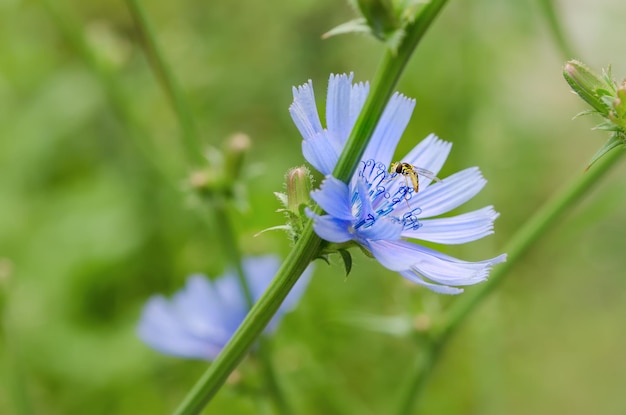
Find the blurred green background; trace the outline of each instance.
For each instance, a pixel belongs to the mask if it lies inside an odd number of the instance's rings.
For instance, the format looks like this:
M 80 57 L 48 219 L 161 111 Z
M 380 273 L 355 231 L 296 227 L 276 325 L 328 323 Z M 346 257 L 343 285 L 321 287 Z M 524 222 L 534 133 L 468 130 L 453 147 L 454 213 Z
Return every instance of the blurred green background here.
M 177 120 L 139 45 L 137 32 L 124 2 L 0 0 L 0 262 L 2 330 L 0 340 L 0 414 L 168 414 L 206 368 L 206 363 L 162 356 L 141 343 L 133 332 L 142 304 L 151 294 L 175 292 L 191 272 L 219 275 L 224 267 L 219 235 L 202 216 L 180 184 L 189 172 L 182 161 L 181 135 Z M 445 252 L 471 261 L 495 256 L 526 219 L 565 183 L 582 174 L 587 162 L 608 136 L 589 130 L 597 120 L 570 118 L 584 108 L 560 76 L 564 59 L 575 57 L 598 69 L 609 64 L 620 81 L 626 74 L 624 48 L 626 3 L 616 0 L 559 2 L 557 9 L 576 56 L 564 56 L 550 32 L 539 0 L 502 2 L 451 0 L 414 56 L 397 89 L 418 101 L 414 116 L 397 152 L 403 155 L 430 131 L 455 144 L 441 177 L 475 164 L 481 167 L 490 184 L 464 211 L 493 203 L 501 214 L 493 237 L 464 246 L 441 247 Z M 626 230 L 626 167 L 622 163 L 541 241 L 454 338 L 435 374 L 419 410 L 425 414 L 626 414 L 626 331 L 626 258 L 623 253 Z M 344 36 L 321 41 L 320 34 L 355 16 L 345 2 L 328 0 L 171 2 L 143 1 L 163 52 L 185 92 L 202 141 L 215 147 L 235 132 L 247 133 L 254 143 L 246 171 L 250 207 L 232 210 L 241 245 L 246 254 L 288 253 L 290 244 L 281 232 L 252 235 L 283 220 L 272 192 L 281 190 L 285 170 L 303 163 L 299 134 L 290 119 L 291 87 L 312 78 L 321 107 L 329 73 L 355 72 L 356 81 L 372 79 L 383 46 L 364 36 Z M 410 323 L 420 313 L 438 314 L 452 299 L 418 289 L 355 251 L 355 269 L 346 280 L 338 263 L 328 267 L 321 262 L 300 307 L 284 320 L 274 342 L 274 359 L 281 382 L 297 414 L 387 414 L 395 407 L 400 388 L 420 350 L 412 339 L 372 331 L 354 323 L 372 316 L 393 316 Z M 258 389 L 257 364 L 248 358 L 239 369 L 245 380 L 225 386 L 205 413 L 219 414 L 271 414 L 272 406 Z M 155 165 L 169 173 L 166 180 Z

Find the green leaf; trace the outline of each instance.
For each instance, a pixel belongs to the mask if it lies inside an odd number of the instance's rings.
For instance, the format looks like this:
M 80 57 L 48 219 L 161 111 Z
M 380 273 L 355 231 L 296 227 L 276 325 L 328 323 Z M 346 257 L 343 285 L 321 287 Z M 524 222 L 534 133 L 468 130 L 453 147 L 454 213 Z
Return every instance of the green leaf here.
M 621 145 L 625 144 L 623 135 L 618 134 L 614 134 L 603 146 L 592 158 L 590 162 L 585 171 L 587 171 L 593 164 L 610 151 L 615 148 Z
M 351 271 L 352 267 L 352 260 L 351 255 L 349 251 L 343 249 L 339 249 L 338 252 L 341 256 L 343 261 L 346 273 L 345 275 L 347 278 Z
M 323 39 L 338 35 L 352 33 L 362 33 L 373 34 L 370 28 L 367 24 L 367 21 L 363 18 L 358 18 L 339 25 L 325 33 L 322 36 Z

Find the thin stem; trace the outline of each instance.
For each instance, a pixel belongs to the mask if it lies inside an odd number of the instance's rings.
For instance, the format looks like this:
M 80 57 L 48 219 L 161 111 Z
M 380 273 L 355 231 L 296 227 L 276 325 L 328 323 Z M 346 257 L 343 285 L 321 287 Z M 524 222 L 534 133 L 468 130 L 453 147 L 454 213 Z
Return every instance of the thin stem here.
M 460 296 L 452 305 L 442 320 L 432 328 L 429 341 L 437 352 L 427 355 L 429 361 L 419 363 L 412 379 L 409 383 L 416 389 L 404 396 L 405 402 L 402 407 L 411 408 L 419 401 L 420 394 L 430 375 L 439 354 L 439 349 L 443 348 L 451 336 L 487 296 L 500 284 L 511 269 L 522 259 L 529 249 L 559 221 L 570 208 L 577 206 L 579 202 L 600 178 L 602 178 L 624 153 L 623 148 L 617 148 L 608 153 L 593 166 L 590 170 L 583 174 L 536 212 L 513 237 L 504 250 L 508 255 L 507 262 L 498 265 L 491 273 L 489 280 Z
M 412 415 L 418 400 L 416 397 L 420 396 L 428 382 L 428 378 L 438 361 L 438 357 L 441 350 L 441 344 L 430 340 L 422 342 L 417 350 L 418 354 L 415 362 L 415 366 L 411 374 L 416 373 L 422 373 L 422 376 L 412 376 L 403 393 L 397 413 L 399 415 Z
M 86 41 L 81 24 L 71 17 L 69 11 L 61 9 L 61 2 L 46 0 L 40 1 L 67 41 L 95 74 L 103 86 L 111 105 L 112 109 L 119 120 L 129 131 L 129 137 L 142 155 L 148 164 L 171 188 L 178 189 L 180 184 L 173 179 L 174 174 L 159 161 L 154 148 L 149 145 L 145 139 L 148 135 L 144 130 L 128 105 L 128 100 L 121 86 L 110 67 L 102 62 Z
M 181 128 L 189 162 L 193 164 L 197 163 L 201 164 L 205 162 L 202 156 L 201 145 L 197 135 L 191 111 L 184 96 L 182 89 L 176 79 L 171 69 L 168 65 L 157 43 L 155 34 L 150 25 L 145 12 L 143 8 L 138 0 L 126 0 L 127 5 L 143 41 L 142 44 L 149 62 L 160 84 L 166 93 L 177 116 Z
M 238 244 L 236 240 L 235 233 L 228 214 L 226 200 L 218 196 L 214 200 L 210 200 L 209 205 L 212 210 L 215 217 L 215 225 L 217 229 L 217 235 L 223 250 L 228 259 L 229 263 L 233 265 L 240 285 L 242 287 L 248 308 L 251 308 L 254 302 L 246 276 L 243 267 L 242 257 L 238 248 Z
M 565 59 L 571 59 L 576 56 L 564 31 L 556 9 L 554 0 L 539 0 L 540 6 L 547 21 L 550 32 L 562 54 Z
M 220 354 L 188 394 L 175 412 L 175 415 L 198 414 L 218 391 L 229 375 L 243 359 L 246 353 L 268 323 L 310 262 L 318 257 L 321 252 L 322 240 L 314 233 L 312 221 L 309 220 L 300 238 L 284 262 L 268 288 L 256 303 Z M 395 86 L 413 51 L 447 0 L 432 0 L 423 10 L 420 15 L 407 29 L 407 34 L 396 54 L 386 52 L 373 83 L 373 89 L 368 98 L 334 170 L 333 175 L 344 182 L 348 182 L 356 168 L 386 104 Z
M 259 357 L 261 359 L 263 368 L 263 374 L 265 381 L 265 386 L 273 398 L 274 403 L 278 412 L 283 415 L 288 415 L 293 413 L 290 408 L 280 387 L 277 376 L 274 369 L 271 357 L 271 341 L 268 339 L 262 336 L 260 340 Z

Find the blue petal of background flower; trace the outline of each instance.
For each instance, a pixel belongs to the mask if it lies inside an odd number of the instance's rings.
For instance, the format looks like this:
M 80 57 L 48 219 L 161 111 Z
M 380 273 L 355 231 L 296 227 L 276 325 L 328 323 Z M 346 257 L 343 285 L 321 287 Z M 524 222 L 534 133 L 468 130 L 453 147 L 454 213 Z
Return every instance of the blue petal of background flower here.
M 454 294 L 464 291 L 459 286 L 471 285 L 485 280 L 488 276 L 491 266 L 506 259 L 506 254 L 481 262 L 465 262 L 410 242 L 406 238 L 446 244 L 459 244 L 476 240 L 493 233 L 493 223 L 499 214 L 490 206 L 454 217 L 432 218 L 455 209 L 475 196 L 487 183 L 477 167 L 468 168 L 433 184 L 431 178 L 419 175 L 420 190 L 417 194 L 404 176 L 387 172 L 398 143 L 410 119 L 416 102 L 397 93 L 393 95 L 386 107 L 366 149 L 360 165 L 349 184 L 337 180 L 331 174 L 365 100 L 369 89 L 367 84 L 352 84 L 353 75 L 330 75 L 326 107 L 327 128 L 323 128 L 317 110 L 311 81 L 294 89 L 294 101 L 289 111 L 303 138 L 303 155 L 312 165 L 326 176 L 319 190 L 313 191 L 310 195 L 327 214 L 318 215 L 309 210 L 307 214 L 315 220 L 314 229 L 320 237 L 331 242 L 342 243 L 352 240 L 366 248 L 384 266 L 399 273 L 406 278 L 439 293 Z M 438 175 L 451 149 L 451 144 L 431 134 L 400 160 Z
M 234 272 L 230 272 L 213 280 L 198 274 L 189 277 L 184 288 L 174 294 L 170 301 L 160 294 L 150 298 L 144 307 L 138 326 L 138 335 L 149 346 L 163 353 L 182 357 L 212 360 L 216 357 L 246 316 L 248 309 L 244 293 Z M 247 257 L 243 262 L 243 268 L 253 299 L 257 300 L 268 286 L 280 265 L 280 261 L 276 256 Z M 311 266 L 303 274 L 266 328 L 266 332 L 274 331 L 282 316 L 296 305 L 307 286 L 311 273 Z

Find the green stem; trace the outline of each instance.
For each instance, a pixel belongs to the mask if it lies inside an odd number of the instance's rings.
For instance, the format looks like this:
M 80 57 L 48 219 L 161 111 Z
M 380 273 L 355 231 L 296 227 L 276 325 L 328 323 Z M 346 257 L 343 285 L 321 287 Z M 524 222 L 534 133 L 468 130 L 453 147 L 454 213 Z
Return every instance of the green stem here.
M 189 162 L 193 164 L 197 163 L 201 164 L 205 162 L 202 154 L 200 141 L 197 135 L 191 111 L 184 96 L 182 89 L 176 79 L 171 69 L 167 64 L 159 47 L 156 40 L 156 36 L 150 25 L 145 12 L 138 0 L 125 0 L 143 41 L 142 44 L 149 62 L 160 84 L 165 91 L 178 118 Z
M 174 175 L 171 169 L 160 163 L 155 151 L 144 138 L 149 136 L 141 126 L 128 104 L 128 100 L 121 86 L 110 67 L 102 62 L 86 41 L 81 24 L 73 18 L 68 10 L 62 9 L 62 2 L 46 0 L 40 1 L 67 41 L 95 74 L 103 86 L 115 114 L 121 123 L 128 129 L 129 137 L 152 169 L 173 189 L 179 189 L 179 183 L 173 179 Z
M 209 200 L 209 205 L 215 217 L 215 225 L 217 230 L 217 234 L 220 240 L 220 244 L 224 250 L 230 264 L 234 266 L 239 283 L 243 290 L 248 308 L 251 308 L 254 302 L 243 268 L 243 263 L 236 239 L 234 230 L 231 224 L 229 216 L 227 212 L 228 207 L 226 200 L 218 196 L 213 200 Z
M 403 396 L 400 402 L 400 406 L 398 410 L 398 415 L 413 415 L 418 399 L 428 382 L 428 377 L 434 368 L 441 350 L 441 344 L 430 340 L 419 343 L 420 347 L 417 350 L 418 355 L 416 359 L 415 366 L 411 374 L 419 373 L 423 376 L 412 376 L 403 392 Z
M 175 415 L 198 414 L 218 391 L 231 373 L 241 361 L 251 346 L 275 313 L 310 262 L 318 257 L 321 251 L 322 241 L 314 232 L 312 221 L 309 220 L 300 238 L 288 256 L 268 288 L 253 307 L 233 336 L 216 359 L 201 378 L 194 386 L 177 409 Z M 386 104 L 413 51 L 447 0 L 432 0 L 423 10 L 415 21 L 407 27 L 407 33 L 396 54 L 386 52 L 373 83 L 373 88 L 343 150 L 333 175 L 344 182 L 348 182 L 356 168 Z
M 247 280 L 243 268 L 243 259 L 238 248 L 238 244 L 235 237 L 235 233 L 230 221 L 225 200 L 218 197 L 211 201 L 210 206 L 214 212 L 217 231 L 222 245 L 228 258 L 230 263 L 234 265 L 239 283 L 243 290 L 249 310 L 254 304 L 254 300 Z M 263 377 L 265 378 L 265 386 L 268 393 L 272 398 L 279 413 L 286 415 L 290 413 L 286 402 L 278 383 L 271 359 L 271 346 L 267 339 L 261 338 L 261 344 L 258 351 L 258 357 L 262 366 Z
M 439 350 L 444 347 L 451 336 L 477 307 L 503 280 L 505 276 L 524 256 L 529 249 L 558 222 L 570 208 L 574 207 L 593 186 L 620 159 L 624 151 L 622 147 L 608 153 L 593 166 L 590 170 L 583 174 L 536 212 L 513 237 L 504 249 L 508 256 L 506 262 L 498 265 L 491 273 L 489 280 L 460 296 L 452 305 L 442 320 L 432 328 L 428 342 L 435 352 L 428 355 L 427 361 L 420 361 L 412 379 L 409 383 L 413 389 L 404 396 L 403 408 L 411 408 L 419 401 L 420 394 L 430 375 L 439 355 Z M 404 415 L 409 412 L 399 412 Z
M 216 359 L 188 394 L 175 413 L 179 415 L 198 414 L 218 391 L 230 374 L 242 360 L 249 349 L 268 323 L 308 265 L 318 255 L 322 240 L 314 234 L 312 226 L 307 226 L 300 240 L 288 256 L 270 285 L 245 318 L 241 325 Z
M 539 0 L 540 6 L 547 21 L 550 32 L 562 54 L 565 59 L 571 59 L 577 55 L 575 55 L 561 24 L 558 14 L 555 7 L 554 0 Z
M 369 94 L 347 142 L 333 172 L 333 176 L 347 183 L 351 179 L 352 175 L 362 156 L 379 119 L 394 89 L 415 48 L 447 1 L 448 0 L 432 0 L 424 9 L 416 20 L 406 27 L 406 35 L 396 53 L 387 50 L 372 82 L 372 90 Z
M 260 340 L 259 357 L 261 359 L 263 367 L 263 374 L 265 381 L 265 386 L 266 388 L 273 398 L 274 403 L 279 414 L 285 415 L 289 415 L 293 413 L 290 408 L 280 387 L 277 376 L 275 372 L 271 358 L 271 341 L 268 339 L 262 336 Z

